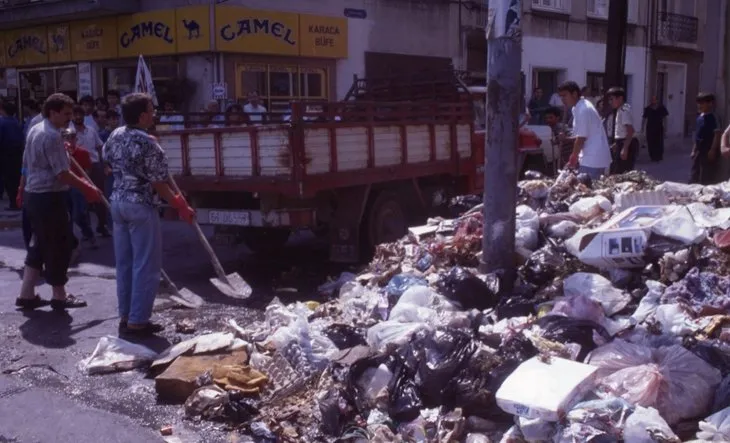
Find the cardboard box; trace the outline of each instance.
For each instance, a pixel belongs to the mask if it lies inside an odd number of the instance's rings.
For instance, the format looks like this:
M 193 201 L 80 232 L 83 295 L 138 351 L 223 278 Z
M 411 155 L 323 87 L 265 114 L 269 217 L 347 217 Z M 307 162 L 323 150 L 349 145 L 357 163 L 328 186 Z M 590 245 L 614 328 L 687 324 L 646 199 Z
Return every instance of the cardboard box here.
M 531 419 L 540 419 L 552 422 L 560 421 L 574 405 L 580 401 L 595 385 L 597 367 L 569 360 L 553 357 L 546 363 L 538 356 L 524 362 L 511 374 L 507 378 L 497 392 L 496 397 L 497 405 L 507 413 Z

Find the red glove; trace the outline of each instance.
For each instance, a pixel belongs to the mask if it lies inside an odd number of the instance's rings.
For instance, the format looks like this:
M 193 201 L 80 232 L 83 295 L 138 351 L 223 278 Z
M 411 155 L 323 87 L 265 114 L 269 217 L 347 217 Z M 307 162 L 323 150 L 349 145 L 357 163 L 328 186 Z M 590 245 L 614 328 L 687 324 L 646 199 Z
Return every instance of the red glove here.
M 567 166 L 574 168 L 578 166 L 579 156 L 575 154 L 571 154 L 568 161 Z
M 195 215 L 194 211 L 189 205 L 182 195 L 176 194 L 174 198 L 170 203 L 173 208 L 177 209 L 180 218 L 188 223 L 192 223 L 194 219 Z
M 95 186 L 87 181 L 83 179 L 81 181 L 83 184 L 79 189 L 83 195 L 86 201 L 90 203 L 98 203 L 102 201 L 102 192 Z
M 23 187 L 19 187 L 17 193 L 15 201 L 17 208 L 21 208 L 22 207 L 23 199 L 23 193 L 24 191 Z

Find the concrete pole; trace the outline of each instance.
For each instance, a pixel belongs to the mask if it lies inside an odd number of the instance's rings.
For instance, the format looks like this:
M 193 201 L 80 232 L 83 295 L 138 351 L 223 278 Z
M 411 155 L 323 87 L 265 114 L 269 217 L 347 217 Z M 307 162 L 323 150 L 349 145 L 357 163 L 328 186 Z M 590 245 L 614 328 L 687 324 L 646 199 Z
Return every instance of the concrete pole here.
M 609 5 L 607 32 L 608 38 L 606 44 L 604 78 L 604 114 L 610 112 L 610 107 L 605 92 L 612 87 L 624 87 L 625 59 L 627 36 L 628 0 L 610 0 Z M 641 109 L 642 104 L 633 104 L 637 109 Z
M 484 180 L 484 221 L 481 268 L 483 272 L 499 272 L 503 274 L 503 281 L 508 290 L 516 276 L 515 237 L 515 216 L 518 173 L 517 167 L 518 121 L 522 99 L 521 70 L 521 28 L 522 0 L 489 0 L 489 19 L 487 27 L 488 50 L 487 73 L 485 171 Z

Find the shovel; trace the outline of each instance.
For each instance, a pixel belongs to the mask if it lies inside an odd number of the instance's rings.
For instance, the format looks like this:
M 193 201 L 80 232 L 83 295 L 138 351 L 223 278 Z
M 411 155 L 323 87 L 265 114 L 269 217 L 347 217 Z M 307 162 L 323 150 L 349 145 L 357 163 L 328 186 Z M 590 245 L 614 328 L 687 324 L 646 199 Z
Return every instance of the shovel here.
M 203 306 L 204 302 L 202 298 L 188 289 L 186 288 L 178 289 L 165 271 L 161 269 L 161 274 L 166 284 L 172 292 L 170 299 L 183 306 L 193 309 Z M 73 157 L 69 155 L 70 160 L 77 170 L 81 171 L 84 177 L 89 183 L 93 183 L 93 182 L 86 172 Z M 111 209 L 110 204 L 106 198 L 102 195 L 101 197 L 103 202 L 107 209 Z
M 218 258 L 200 227 L 197 220 L 193 219 L 193 225 L 202 244 L 210 256 L 214 268 L 218 278 L 211 278 L 210 281 L 220 292 L 229 297 L 240 299 L 247 299 L 252 293 L 252 287 L 237 273 L 233 273 L 226 275 Z M 170 176 L 170 182 L 175 192 L 181 194 L 179 187 L 172 176 Z

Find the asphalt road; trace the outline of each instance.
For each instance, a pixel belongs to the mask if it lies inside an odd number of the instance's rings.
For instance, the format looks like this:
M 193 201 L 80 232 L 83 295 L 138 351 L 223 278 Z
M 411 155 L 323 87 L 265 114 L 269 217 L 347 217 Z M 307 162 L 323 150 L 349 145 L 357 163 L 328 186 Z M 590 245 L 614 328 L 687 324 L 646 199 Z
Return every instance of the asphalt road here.
M 48 309 L 25 313 L 14 310 L 14 300 L 19 292 L 21 271 L 25 254 L 19 229 L 0 231 L 0 384 L 0 442 L 6 441 L 27 443 L 142 442 L 164 441 L 159 432 L 160 427 L 171 425 L 175 433 L 167 441 L 198 442 L 230 442 L 230 431 L 209 423 L 183 420 L 181 405 L 158 404 L 153 382 L 139 371 L 99 376 L 86 376 L 77 369 L 78 362 L 91 354 L 100 338 L 106 335 L 116 335 L 118 325 L 111 240 L 100 240 L 99 250 L 84 249 L 80 264 L 72 270 L 68 289 L 70 293 L 84 297 L 90 303 L 88 308 L 69 311 L 68 315 L 55 314 Z M 224 324 L 232 317 L 241 325 L 261 314 L 261 310 L 273 297 L 310 299 L 316 297 L 313 290 L 331 270 L 325 263 L 325 254 L 306 240 L 295 241 L 281 258 L 267 260 L 253 259 L 244 252 L 228 247 L 217 248 L 227 272 L 238 271 L 254 288 L 254 294 L 249 301 L 233 300 L 220 295 L 208 281 L 214 274 L 206 255 L 190 227 L 178 222 L 164 222 L 164 266 L 178 286 L 191 289 L 206 300 L 206 306 L 196 311 L 159 305 L 155 319 L 168 327 L 161 338 L 140 342 L 160 352 L 171 344 L 190 337 L 175 333 L 175 322 L 188 317 L 196 326 L 196 333 L 227 330 Z M 50 287 L 41 284 L 37 293 L 46 298 L 50 297 Z M 275 291 L 282 287 L 298 289 L 297 293 Z

